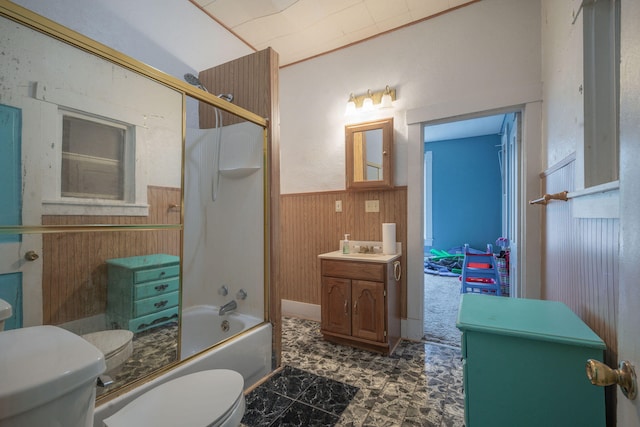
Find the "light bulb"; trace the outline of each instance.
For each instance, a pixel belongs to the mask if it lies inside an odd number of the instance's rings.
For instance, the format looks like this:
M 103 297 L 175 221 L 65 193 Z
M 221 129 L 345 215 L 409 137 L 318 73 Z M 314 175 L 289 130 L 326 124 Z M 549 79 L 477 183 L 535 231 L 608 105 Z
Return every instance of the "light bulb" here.
M 371 93 L 371 91 L 369 90 L 366 98 L 364 99 L 362 107 L 363 111 L 371 111 L 373 108 L 373 101 Z
M 353 94 L 352 92 L 346 106 L 345 115 L 350 115 L 355 113 L 356 111 L 356 106 L 355 99 Z
M 392 106 L 392 98 L 389 86 L 387 86 L 381 100 L 381 108 L 391 108 Z

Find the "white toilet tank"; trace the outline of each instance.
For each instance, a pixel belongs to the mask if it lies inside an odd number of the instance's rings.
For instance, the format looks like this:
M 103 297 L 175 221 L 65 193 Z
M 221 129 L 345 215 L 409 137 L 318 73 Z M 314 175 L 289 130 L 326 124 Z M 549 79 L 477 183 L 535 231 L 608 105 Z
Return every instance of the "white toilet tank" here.
M 56 326 L 37 326 L 7 331 L 0 333 L 0 413 L 0 427 L 59 427 L 87 427 L 93 425 L 93 416 L 96 379 L 105 369 L 105 362 L 102 352 L 79 336 Z

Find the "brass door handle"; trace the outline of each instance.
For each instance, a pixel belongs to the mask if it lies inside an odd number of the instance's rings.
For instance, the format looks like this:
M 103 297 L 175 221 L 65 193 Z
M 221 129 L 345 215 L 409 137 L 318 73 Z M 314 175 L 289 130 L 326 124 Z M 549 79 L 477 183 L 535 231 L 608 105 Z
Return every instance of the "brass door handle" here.
M 606 386 L 615 384 L 619 385 L 625 397 L 631 400 L 635 399 L 637 392 L 637 381 L 635 371 L 633 365 L 627 361 L 621 361 L 618 369 L 613 369 L 603 363 L 593 359 L 589 359 L 586 364 L 586 374 L 592 384 L 600 386 Z
M 27 252 L 26 252 L 24 256 L 24 258 L 28 261 L 34 261 L 38 259 L 39 257 L 39 256 L 35 251 L 31 250 Z

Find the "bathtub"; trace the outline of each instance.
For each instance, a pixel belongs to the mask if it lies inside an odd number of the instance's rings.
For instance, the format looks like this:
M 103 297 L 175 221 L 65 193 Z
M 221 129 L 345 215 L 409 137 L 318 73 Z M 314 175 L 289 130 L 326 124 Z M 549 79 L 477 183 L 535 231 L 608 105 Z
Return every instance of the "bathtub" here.
M 244 376 L 244 388 L 246 389 L 265 377 L 271 370 L 272 334 L 272 326 L 268 323 L 261 323 L 250 330 L 219 345 L 194 356 L 158 377 L 132 390 L 96 407 L 94 415 L 94 427 L 104 427 L 102 421 L 116 412 L 143 393 L 169 380 L 198 371 L 223 368 L 235 370 Z M 216 311 L 218 325 L 223 317 L 227 317 L 231 315 L 218 316 Z
M 181 328 L 181 350 L 180 359 L 183 360 L 215 344 L 225 340 L 241 332 L 261 323 L 262 319 L 256 318 L 249 315 L 239 313 L 234 311 L 221 316 L 218 313 L 218 307 L 210 305 L 199 305 L 186 308 L 182 311 Z

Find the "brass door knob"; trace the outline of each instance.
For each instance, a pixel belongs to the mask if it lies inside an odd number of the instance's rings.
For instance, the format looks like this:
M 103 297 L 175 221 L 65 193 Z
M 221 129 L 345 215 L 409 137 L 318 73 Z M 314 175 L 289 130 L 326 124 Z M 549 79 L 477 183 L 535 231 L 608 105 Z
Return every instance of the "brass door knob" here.
M 618 369 L 613 369 L 597 360 L 589 359 L 586 365 L 586 374 L 592 384 L 600 386 L 606 386 L 615 384 L 619 385 L 624 395 L 631 400 L 635 399 L 637 392 L 637 381 L 635 371 L 633 365 L 627 361 L 621 361 Z
M 31 250 L 27 252 L 26 252 L 24 256 L 24 258 L 28 261 L 34 261 L 38 259 L 39 257 L 39 256 L 35 251 Z

